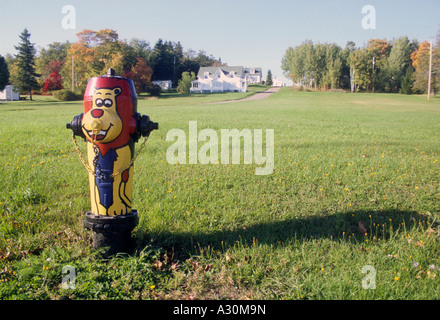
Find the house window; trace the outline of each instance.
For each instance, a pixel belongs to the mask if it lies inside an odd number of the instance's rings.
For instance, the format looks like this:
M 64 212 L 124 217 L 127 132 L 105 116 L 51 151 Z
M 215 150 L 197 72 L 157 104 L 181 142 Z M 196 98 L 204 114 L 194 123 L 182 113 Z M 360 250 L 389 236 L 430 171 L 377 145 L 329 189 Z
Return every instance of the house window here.
M 236 72 L 232 71 L 229 73 L 231 78 L 233 78 L 235 74 L 235 73 Z
M 204 78 L 207 79 L 208 79 L 209 75 L 209 72 L 204 72 Z
M 193 84 L 192 82 L 193 88 L 198 88 L 198 82 L 194 82 Z
M 255 74 L 255 69 L 253 68 L 251 68 L 250 71 L 251 74 Z

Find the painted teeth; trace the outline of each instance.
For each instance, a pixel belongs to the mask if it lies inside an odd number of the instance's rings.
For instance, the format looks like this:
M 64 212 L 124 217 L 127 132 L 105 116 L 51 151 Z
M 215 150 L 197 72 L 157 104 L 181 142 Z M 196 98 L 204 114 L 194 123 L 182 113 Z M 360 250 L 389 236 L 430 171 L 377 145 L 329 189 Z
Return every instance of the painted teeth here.
M 106 135 L 106 132 L 108 131 L 105 131 L 101 130 L 100 132 L 95 135 Z M 90 135 L 94 134 L 92 130 L 88 131 L 89 132 L 89 136 Z

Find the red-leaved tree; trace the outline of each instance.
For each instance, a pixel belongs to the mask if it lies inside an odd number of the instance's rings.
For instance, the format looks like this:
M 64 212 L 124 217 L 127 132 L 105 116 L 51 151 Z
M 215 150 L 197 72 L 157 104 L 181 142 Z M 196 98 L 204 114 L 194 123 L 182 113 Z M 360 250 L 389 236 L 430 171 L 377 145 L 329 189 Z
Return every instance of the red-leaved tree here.
M 53 71 L 44 82 L 43 93 L 47 93 L 49 91 L 59 90 L 63 89 L 62 81 L 62 77 L 61 76 L 57 71 Z
M 145 60 L 141 58 L 137 57 L 137 63 L 132 69 L 130 73 L 130 78 L 133 80 L 137 93 L 145 92 L 147 89 L 148 85 L 151 85 L 151 79 L 153 72 L 152 68 L 146 64 Z

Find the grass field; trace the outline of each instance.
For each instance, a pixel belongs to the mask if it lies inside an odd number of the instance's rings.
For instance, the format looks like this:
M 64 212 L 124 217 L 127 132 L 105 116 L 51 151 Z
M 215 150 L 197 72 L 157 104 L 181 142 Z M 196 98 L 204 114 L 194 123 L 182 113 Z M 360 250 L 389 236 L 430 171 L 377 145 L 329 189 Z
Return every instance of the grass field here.
M 285 88 L 265 100 L 223 104 L 206 104 L 210 102 L 240 98 L 245 94 L 220 94 L 187 96 L 165 95 L 156 100 L 140 99 L 138 111 L 159 122 L 160 130 L 153 132 L 144 150 L 135 163 L 133 206 L 140 212 L 140 223 L 135 230 L 136 252 L 103 261 L 91 248 L 91 235 L 83 229 L 84 212 L 90 209 L 87 172 L 80 162 L 65 124 L 82 111 L 82 102 L 60 103 L 44 97 L 33 102 L 0 103 L 0 299 L 366 299 L 438 299 L 440 295 L 440 143 L 440 99 L 434 98 L 427 104 L 426 97 L 383 94 L 356 94 L 325 92 L 300 92 Z M 248 165 L 169 165 L 166 159 L 166 150 L 173 143 L 165 141 L 167 132 L 174 128 L 188 130 L 188 121 L 197 121 L 199 129 L 275 129 L 275 172 L 266 176 L 254 175 L 256 164 Z M 76 273 L 75 289 L 61 287 L 64 266 L 72 266 Z M 79 140 L 80 148 L 85 154 L 85 144 Z

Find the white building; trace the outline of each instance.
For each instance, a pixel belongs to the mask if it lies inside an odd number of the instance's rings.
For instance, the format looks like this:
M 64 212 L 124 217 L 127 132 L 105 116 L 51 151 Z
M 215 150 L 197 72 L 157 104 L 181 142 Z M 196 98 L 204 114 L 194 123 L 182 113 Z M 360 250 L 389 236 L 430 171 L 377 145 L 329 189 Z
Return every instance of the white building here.
M 287 86 L 286 82 L 282 80 L 276 78 L 271 81 L 273 82 L 272 86 L 277 87 L 283 87 Z
M 250 82 L 250 78 L 244 67 L 240 66 L 233 67 L 200 67 L 197 77 L 197 80 L 193 81 L 191 85 L 190 92 L 193 93 L 216 92 L 247 92 L 248 86 Z
M 0 100 L 14 101 L 18 101 L 20 98 L 19 92 L 15 91 L 14 86 L 12 85 L 7 85 L 3 91 L 0 91 Z
M 262 75 L 262 69 L 260 68 L 251 67 L 249 68 L 244 68 L 245 74 L 249 76 L 249 84 L 261 84 L 263 80 Z
M 151 82 L 155 85 L 159 85 L 160 86 L 162 91 L 172 90 L 172 81 L 170 80 L 156 80 L 158 81 L 153 81 Z

